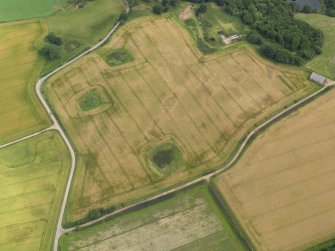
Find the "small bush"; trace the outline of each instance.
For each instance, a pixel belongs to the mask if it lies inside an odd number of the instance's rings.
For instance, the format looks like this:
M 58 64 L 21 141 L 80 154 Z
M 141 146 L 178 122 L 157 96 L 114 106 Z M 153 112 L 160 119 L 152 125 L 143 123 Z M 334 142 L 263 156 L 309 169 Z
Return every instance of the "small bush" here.
M 45 58 L 49 61 L 52 61 L 60 58 L 60 50 L 56 47 L 52 45 L 45 45 L 39 50 L 39 54 Z
M 308 5 L 304 5 L 301 11 L 301 12 L 306 13 L 317 13 L 317 9 L 312 7 L 313 6 Z
M 45 41 L 55 45 L 59 46 L 63 43 L 61 38 L 57 36 L 52 32 L 51 32 L 45 37 Z
M 167 11 L 168 9 L 167 7 L 160 3 L 156 3 L 153 7 L 152 11 L 154 12 L 152 13 L 159 15 Z
M 121 12 L 123 13 L 119 16 L 119 21 L 123 24 L 124 23 L 128 20 L 129 16 L 129 14 L 128 13 L 124 11 L 125 12 Z
M 79 105 L 82 111 L 89 111 L 94 109 L 100 106 L 104 103 L 103 99 L 99 93 L 98 90 L 95 89 L 85 94 L 79 98 Z
M 196 26 L 196 21 L 193 19 L 188 19 L 183 22 L 187 25 L 187 26 L 195 28 Z
M 197 17 L 199 15 L 207 12 L 207 8 L 206 4 L 202 3 L 201 3 L 199 7 L 200 8 L 197 8 L 195 13 Z
M 91 220 L 94 220 L 100 218 L 103 214 L 103 209 L 95 209 L 91 210 L 88 214 L 88 218 Z
M 124 64 L 130 62 L 134 60 L 134 58 L 130 52 L 126 49 L 124 48 L 120 48 L 118 49 L 114 49 L 110 52 L 104 58 L 106 62 L 109 66 L 116 66 Z
M 209 47 L 203 39 L 199 37 L 197 37 L 197 46 L 202 53 L 206 54 L 210 54 L 216 52 L 216 49 Z
M 262 39 L 261 37 L 257 32 L 253 31 L 251 32 L 247 35 L 247 41 L 251 43 L 252 44 L 256 44 L 258 45 L 262 44 Z
M 161 168 L 162 168 L 167 165 L 168 165 L 173 161 L 174 155 L 174 151 L 171 149 L 165 149 L 167 150 L 163 150 L 156 152 L 153 156 L 153 160 L 156 164 L 158 166 Z

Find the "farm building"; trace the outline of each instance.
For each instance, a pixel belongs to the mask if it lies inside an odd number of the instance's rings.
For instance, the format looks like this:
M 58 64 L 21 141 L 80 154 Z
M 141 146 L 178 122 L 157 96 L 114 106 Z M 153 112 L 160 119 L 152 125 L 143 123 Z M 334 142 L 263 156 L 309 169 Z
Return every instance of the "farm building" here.
M 320 84 L 324 84 L 326 79 L 327 78 L 317 73 L 313 72 L 310 77 L 310 81 L 311 80 Z

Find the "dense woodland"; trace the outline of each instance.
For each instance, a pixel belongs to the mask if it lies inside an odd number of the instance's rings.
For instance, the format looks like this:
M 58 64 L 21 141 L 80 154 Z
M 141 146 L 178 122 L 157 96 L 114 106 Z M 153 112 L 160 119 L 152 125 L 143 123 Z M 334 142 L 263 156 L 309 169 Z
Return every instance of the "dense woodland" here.
M 265 39 L 265 43 L 260 39 L 262 53 L 266 56 L 276 61 L 281 63 L 296 64 L 301 65 L 305 60 L 309 60 L 321 53 L 324 40 L 323 34 L 320 30 L 316 29 L 304 22 L 294 19 L 294 10 L 291 5 L 287 4 L 283 1 L 273 0 L 217 0 L 217 4 L 221 5 L 229 14 L 240 17 L 245 24 L 249 25 L 261 35 Z
M 326 9 L 326 13 L 328 16 L 335 17 L 335 0 L 324 0 L 324 4 Z

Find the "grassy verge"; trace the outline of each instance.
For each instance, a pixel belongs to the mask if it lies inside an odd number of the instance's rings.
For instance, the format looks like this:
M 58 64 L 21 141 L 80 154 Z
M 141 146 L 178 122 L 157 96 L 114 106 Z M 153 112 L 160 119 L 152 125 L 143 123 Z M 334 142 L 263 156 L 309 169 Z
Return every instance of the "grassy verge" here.
M 215 177 L 210 180 L 209 186 L 209 190 L 212 196 L 216 202 L 219 206 L 222 212 L 228 220 L 232 228 L 240 239 L 246 250 L 256 250 L 256 249 L 251 240 L 246 233 L 231 209 L 229 205 L 225 199 L 222 193 L 220 193 L 218 188 L 216 185 L 216 179 Z
M 304 250 L 307 251 L 331 251 L 335 250 L 335 239 L 332 239 L 332 240 L 325 242 L 311 248 Z

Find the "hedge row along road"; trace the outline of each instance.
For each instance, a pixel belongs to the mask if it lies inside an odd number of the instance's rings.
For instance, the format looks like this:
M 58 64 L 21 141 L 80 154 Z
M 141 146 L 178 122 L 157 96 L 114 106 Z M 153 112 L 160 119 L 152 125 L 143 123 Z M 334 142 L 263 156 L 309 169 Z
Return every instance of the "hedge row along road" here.
M 51 72 L 37 81 L 35 88 L 36 93 L 40 101 L 52 120 L 53 124 L 52 126 L 35 133 L 13 141 L 0 146 L 0 149 L 39 135 L 50 130 L 57 130 L 60 134 L 69 150 L 71 158 L 71 167 L 62 203 L 57 222 L 57 226 L 55 234 L 54 245 L 54 251 L 58 251 L 58 242 L 62 234 L 74 231 L 77 227 L 72 228 L 64 229 L 62 226 L 62 221 L 70 189 L 74 174 L 76 163 L 76 156 L 73 148 L 69 140 L 54 114 L 43 96 L 42 91 L 43 84 L 52 76 L 66 67 L 70 65 L 84 56 L 95 50 L 105 43 L 120 25 L 121 21 L 118 21 L 108 34 L 98 43 L 63 65 Z M 335 84 L 335 81 L 330 81 L 325 86 L 308 96 L 290 106 L 252 130 L 247 136 L 239 147 L 232 159 L 225 165 L 215 171 L 179 186 L 142 201 L 133 204 L 115 211 L 102 217 L 79 226 L 80 227 L 86 227 L 95 224 L 112 216 L 126 211 L 168 195 L 193 185 L 202 181 L 207 181 L 212 177 L 224 171 L 232 166 L 240 156 L 245 149 L 250 140 L 259 132 L 276 120 L 287 114 L 305 102 L 309 101 Z M 125 0 L 126 10 L 129 13 L 129 6 L 127 0 Z

